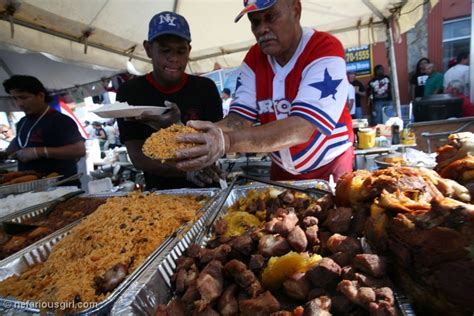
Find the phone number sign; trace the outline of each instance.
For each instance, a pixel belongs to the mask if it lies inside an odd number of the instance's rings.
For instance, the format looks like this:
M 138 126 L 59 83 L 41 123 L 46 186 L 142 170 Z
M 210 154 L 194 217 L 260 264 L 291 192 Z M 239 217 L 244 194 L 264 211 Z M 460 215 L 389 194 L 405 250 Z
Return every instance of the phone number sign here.
M 345 56 L 347 67 L 347 72 L 354 72 L 358 76 L 367 76 L 372 75 L 371 67 L 372 61 L 372 53 L 371 46 L 368 45 L 359 47 L 349 48 L 345 50 Z

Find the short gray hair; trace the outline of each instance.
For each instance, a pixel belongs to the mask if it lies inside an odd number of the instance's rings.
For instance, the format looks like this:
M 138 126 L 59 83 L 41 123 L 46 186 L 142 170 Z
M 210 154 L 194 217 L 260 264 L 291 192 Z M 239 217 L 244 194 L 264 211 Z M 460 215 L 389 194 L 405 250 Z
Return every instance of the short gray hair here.
M 464 88 L 465 88 L 463 83 L 459 80 L 453 80 L 448 83 L 448 87 L 450 87 L 456 89 L 461 93 L 464 93 Z

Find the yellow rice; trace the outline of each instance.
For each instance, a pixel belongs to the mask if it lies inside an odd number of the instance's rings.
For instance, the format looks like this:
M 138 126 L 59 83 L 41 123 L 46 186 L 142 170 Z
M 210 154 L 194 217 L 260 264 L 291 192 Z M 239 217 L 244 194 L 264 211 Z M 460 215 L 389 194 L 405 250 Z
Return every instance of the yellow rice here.
M 94 277 L 98 276 L 103 277 L 105 273 L 115 265 L 120 263 L 129 266 L 128 273 L 133 272 L 164 240 L 168 236 L 184 223 L 195 220 L 197 211 L 202 207 L 203 202 L 202 197 L 194 196 L 159 195 L 151 194 L 145 195 L 134 193 L 126 197 L 116 197 L 110 198 L 93 213 L 71 230 L 70 234 L 57 243 L 46 261 L 30 268 L 19 276 L 14 276 L 0 282 L 0 296 L 12 296 L 17 299 L 44 302 L 69 302 L 73 301 L 90 302 L 99 302 L 105 299 L 110 293 L 97 295 L 94 286 Z
M 142 149 L 143 153 L 148 157 L 154 159 L 163 161 L 168 159 L 172 159 L 176 158 L 175 153 L 178 149 L 190 148 L 196 145 L 192 143 L 181 143 L 176 140 L 176 136 L 179 134 L 194 133 L 198 133 L 198 131 L 193 128 L 187 126 L 174 124 L 169 127 L 158 131 L 152 134 L 145 142 Z

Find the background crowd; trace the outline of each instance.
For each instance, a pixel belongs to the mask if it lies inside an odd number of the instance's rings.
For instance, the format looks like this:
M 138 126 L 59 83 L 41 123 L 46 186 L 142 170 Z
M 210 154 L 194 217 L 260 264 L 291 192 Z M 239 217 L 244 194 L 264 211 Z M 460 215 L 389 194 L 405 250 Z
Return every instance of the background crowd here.
M 463 99 L 463 116 L 474 116 L 474 104 L 471 104 L 469 97 L 470 92 L 469 73 L 469 53 L 463 51 L 450 61 L 445 72 L 438 71 L 429 58 L 423 57 L 417 62 L 416 67 L 410 78 L 410 96 L 411 102 L 415 102 L 421 98 L 445 93 L 450 94 Z M 388 107 L 393 108 L 392 90 L 390 77 L 386 73 L 383 65 L 376 65 L 374 68 L 374 75 L 371 79 L 366 87 L 357 79 L 354 73 L 348 72 L 348 79 L 353 88 L 348 92 L 348 102 L 352 117 L 358 119 L 366 117 L 370 120 L 371 125 L 383 124 L 383 114 L 384 108 Z M 367 102 L 365 106 L 362 101 L 364 96 L 367 96 Z

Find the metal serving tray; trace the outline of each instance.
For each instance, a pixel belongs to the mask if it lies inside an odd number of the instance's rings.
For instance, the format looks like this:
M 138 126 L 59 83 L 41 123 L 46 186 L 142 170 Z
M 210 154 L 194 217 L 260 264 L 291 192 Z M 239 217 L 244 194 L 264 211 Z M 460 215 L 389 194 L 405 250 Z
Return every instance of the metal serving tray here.
M 58 177 L 44 178 L 28 182 L 0 186 L 0 197 L 2 197 L 11 194 L 17 194 L 39 189 L 44 187 L 45 191 L 49 187 L 55 184 L 62 176 L 56 176 Z
M 33 218 L 42 215 L 47 209 L 51 205 L 55 203 L 60 200 L 67 195 L 75 193 L 82 190 L 77 189 L 77 191 L 73 191 L 62 196 L 56 198 L 52 200 L 35 205 L 22 209 L 16 211 L 7 215 L 0 217 L 0 223 L 7 221 L 12 221 L 17 223 L 21 223 L 27 219 Z M 81 196 L 84 196 L 84 194 L 78 194 L 70 198 Z
M 21 224 L 27 220 L 36 218 L 41 216 L 50 206 L 54 204 L 59 200 L 64 197 L 64 195 L 50 201 L 26 208 L 0 218 L 0 225 L 5 221 L 12 222 Z M 47 235 L 31 244 L 19 251 L 1 260 L 0 261 L 0 267 L 2 266 L 2 262 L 7 259 L 11 256 L 28 248 L 34 249 L 37 243 L 41 243 L 44 239 L 48 239 L 51 235 L 64 230 L 69 230 L 80 222 L 84 218 L 81 218 Z M 72 198 L 81 196 L 85 196 L 82 194 L 78 194 L 71 197 Z M 84 192 L 78 189 L 79 190 L 66 194 L 66 195 L 80 191 Z
M 210 237 L 210 230 L 214 221 L 226 213 L 228 208 L 231 206 L 239 199 L 246 196 L 250 190 L 263 190 L 273 186 L 257 183 L 241 186 L 236 186 L 234 181 L 226 190 L 221 193 L 221 197 L 211 210 L 207 216 L 203 216 L 193 229 L 187 232 L 182 239 L 173 245 L 170 245 L 169 250 L 156 257 L 146 270 L 134 281 L 117 301 L 114 305 L 111 311 L 111 315 L 155 315 L 158 304 L 166 304 L 173 296 L 170 279 L 173 274 L 176 267 L 176 261 L 186 250 L 193 243 L 197 243 L 205 246 Z M 305 181 L 295 181 L 290 183 L 305 188 L 312 188 L 329 189 L 328 181 L 320 180 Z
M 71 229 L 78 224 L 81 220 L 79 220 L 71 224 L 5 259 L 0 262 L 0 282 L 13 275 L 18 275 L 35 265 L 46 261 L 54 245 L 70 233 Z M 168 251 L 170 246 L 175 244 L 176 236 L 191 226 L 190 230 L 195 231 L 195 223 L 192 225 L 185 225 L 179 228 L 174 234 L 170 236 L 152 253 L 147 258 L 142 265 L 133 272 L 104 300 L 98 303 L 95 307 L 84 310 L 73 315 L 103 315 L 109 312 L 113 304 L 117 299 L 138 276 L 149 267 L 151 263 L 164 252 Z M 202 214 L 198 222 L 204 217 L 208 216 L 215 203 L 219 200 L 219 189 L 178 189 L 174 190 L 169 190 L 157 191 L 152 194 L 193 195 L 207 195 L 210 199 L 201 209 L 200 214 Z M 34 307 L 37 302 L 31 301 L 26 302 L 8 298 L 0 297 L 0 314 L 16 314 L 20 312 L 40 314 L 44 315 L 45 311 Z M 116 194 L 90 195 L 92 197 L 101 197 L 124 196 L 129 193 L 114 193 Z M 45 314 L 52 315 L 55 311 L 49 311 Z M 58 311 L 57 312 L 64 313 L 64 311 Z

